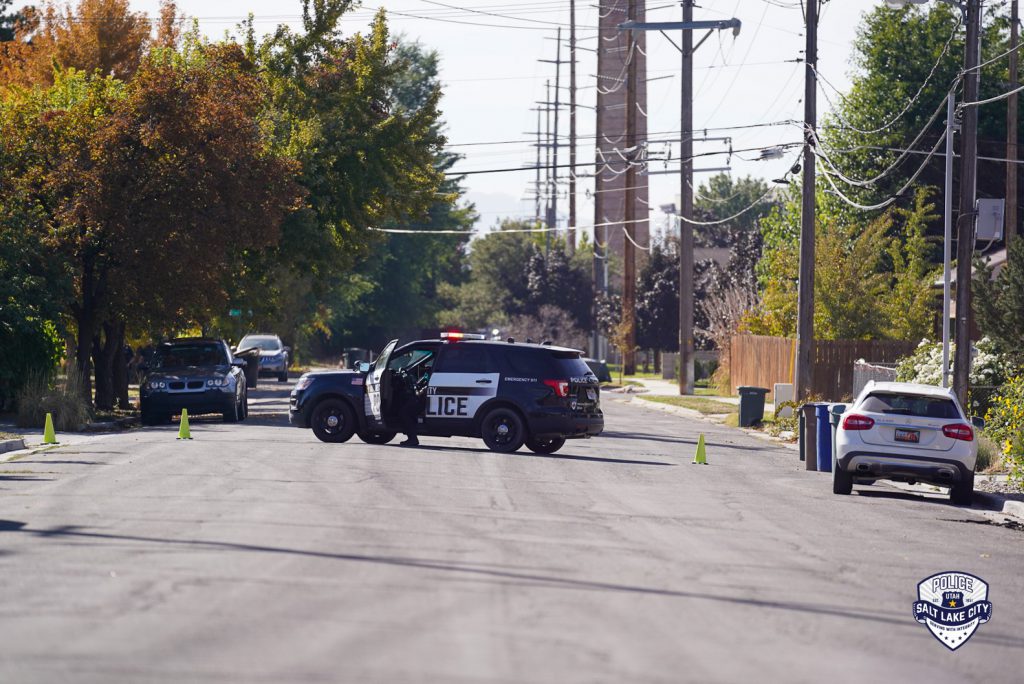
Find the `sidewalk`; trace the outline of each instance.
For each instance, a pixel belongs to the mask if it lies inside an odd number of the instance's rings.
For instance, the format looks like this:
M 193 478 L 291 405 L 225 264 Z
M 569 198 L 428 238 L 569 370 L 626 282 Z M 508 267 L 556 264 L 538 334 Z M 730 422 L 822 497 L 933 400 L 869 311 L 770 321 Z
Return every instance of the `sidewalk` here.
M 657 396 L 680 396 L 678 385 L 673 381 L 660 379 L 628 378 L 630 380 L 638 383 L 648 390 L 646 394 Z M 739 406 L 739 398 L 730 396 L 720 396 L 702 395 L 692 395 L 698 398 L 717 401 L 735 406 Z M 769 415 L 774 414 L 775 408 L 773 403 L 765 402 L 765 415 Z

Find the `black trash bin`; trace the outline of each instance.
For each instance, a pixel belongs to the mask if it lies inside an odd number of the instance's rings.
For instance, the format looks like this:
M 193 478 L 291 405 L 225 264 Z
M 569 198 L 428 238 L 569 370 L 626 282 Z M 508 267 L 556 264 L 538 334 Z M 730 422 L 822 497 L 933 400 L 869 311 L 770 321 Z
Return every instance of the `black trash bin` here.
M 246 364 L 243 370 L 246 378 L 246 383 L 247 389 L 253 389 L 257 388 L 259 372 L 260 349 L 256 347 L 234 352 L 235 358 L 244 360 Z
M 816 404 L 812 403 L 801 405 L 800 410 L 803 420 L 803 429 L 800 436 L 800 449 L 802 457 L 805 462 L 805 469 L 809 471 L 817 471 L 817 431 Z
M 740 386 L 738 390 L 740 400 L 739 411 L 739 427 L 749 427 L 761 422 L 764 416 L 765 395 L 771 390 L 765 388 L 746 386 Z

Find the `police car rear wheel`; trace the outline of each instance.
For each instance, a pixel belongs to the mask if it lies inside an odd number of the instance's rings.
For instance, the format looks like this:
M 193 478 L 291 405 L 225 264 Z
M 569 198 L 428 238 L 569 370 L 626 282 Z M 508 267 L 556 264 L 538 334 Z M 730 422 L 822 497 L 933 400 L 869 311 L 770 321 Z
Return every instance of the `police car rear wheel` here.
M 388 443 L 394 439 L 397 433 L 393 432 L 359 432 L 358 435 L 359 439 L 368 444 L 382 445 Z
M 355 416 L 350 407 L 344 401 L 329 399 L 320 403 L 313 412 L 311 424 L 315 436 L 322 441 L 332 443 L 340 443 L 348 441 L 355 432 Z
M 561 438 L 536 439 L 531 437 L 525 441 L 527 448 L 531 451 L 538 454 L 551 454 L 556 452 L 564 445 L 566 440 Z
M 515 411 L 505 408 L 496 408 L 489 412 L 484 418 L 481 424 L 481 436 L 489 449 L 503 453 L 511 453 L 516 451 L 523 445 L 526 436 L 522 419 Z

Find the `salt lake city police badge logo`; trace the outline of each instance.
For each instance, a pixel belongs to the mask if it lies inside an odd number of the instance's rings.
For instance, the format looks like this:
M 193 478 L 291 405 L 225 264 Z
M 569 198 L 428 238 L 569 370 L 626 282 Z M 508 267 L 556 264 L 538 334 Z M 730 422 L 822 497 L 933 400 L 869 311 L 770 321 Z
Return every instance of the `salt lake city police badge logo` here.
M 992 604 L 988 599 L 988 584 L 980 578 L 964 572 L 950 571 L 931 576 L 918 583 L 918 599 L 913 603 L 914 618 L 926 626 L 936 639 L 950 650 L 956 650 L 970 639 L 980 625 L 990 621 L 992 614 Z

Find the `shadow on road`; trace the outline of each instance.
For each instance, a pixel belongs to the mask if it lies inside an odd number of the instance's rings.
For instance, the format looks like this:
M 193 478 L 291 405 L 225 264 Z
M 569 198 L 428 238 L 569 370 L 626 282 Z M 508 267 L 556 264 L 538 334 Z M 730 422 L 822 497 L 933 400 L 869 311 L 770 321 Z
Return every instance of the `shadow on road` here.
M 433 446 L 421 444 L 417 447 L 402 447 L 395 443 L 388 445 L 406 450 L 415 451 L 464 452 L 478 454 L 484 454 L 496 457 L 501 456 L 553 459 L 586 461 L 617 464 L 632 465 L 672 466 L 677 465 L 665 462 L 595 457 L 566 454 L 537 454 L 530 452 L 517 451 L 510 454 L 503 454 L 492 451 L 486 448 L 478 448 L 454 446 Z
M 699 441 L 696 439 L 675 438 L 657 435 L 649 435 L 641 433 L 629 433 L 613 431 L 606 431 L 601 434 L 601 437 L 632 440 L 651 441 L 682 444 L 696 446 Z M 761 451 L 772 448 L 771 445 L 767 445 L 747 446 L 738 444 L 727 443 L 718 443 L 707 441 L 705 443 L 707 447 L 712 447 L 752 451 Z
M 280 554 L 350 562 L 357 562 L 463 574 L 505 581 L 521 582 L 525 585 L 572 590 L 622 592 L 719 603 L 771 610 L 776 610 L 868 621 L 908 629 L 918 629 L 918 624 L 900 612 L 884 612 L 852 609 L 844 606 L 750 598 L 605 582 L 531 573 L 504 569 L 500 566 L 486 567 L 476 564 L 421 558 L 340 553 L 207 540 L 175 539 L 93 532 L 78 526 L 62 526 L 45 529 L 34 529 L 19 521 L 0 520 L 0 532 L 23 534 L 44 538 L 75 538 L 121 542 L 129 541 L 229 551 Z M 1024 650 L 1024 638 L 1007 634 L 987 632 L 974 638 L 985 642 Z

